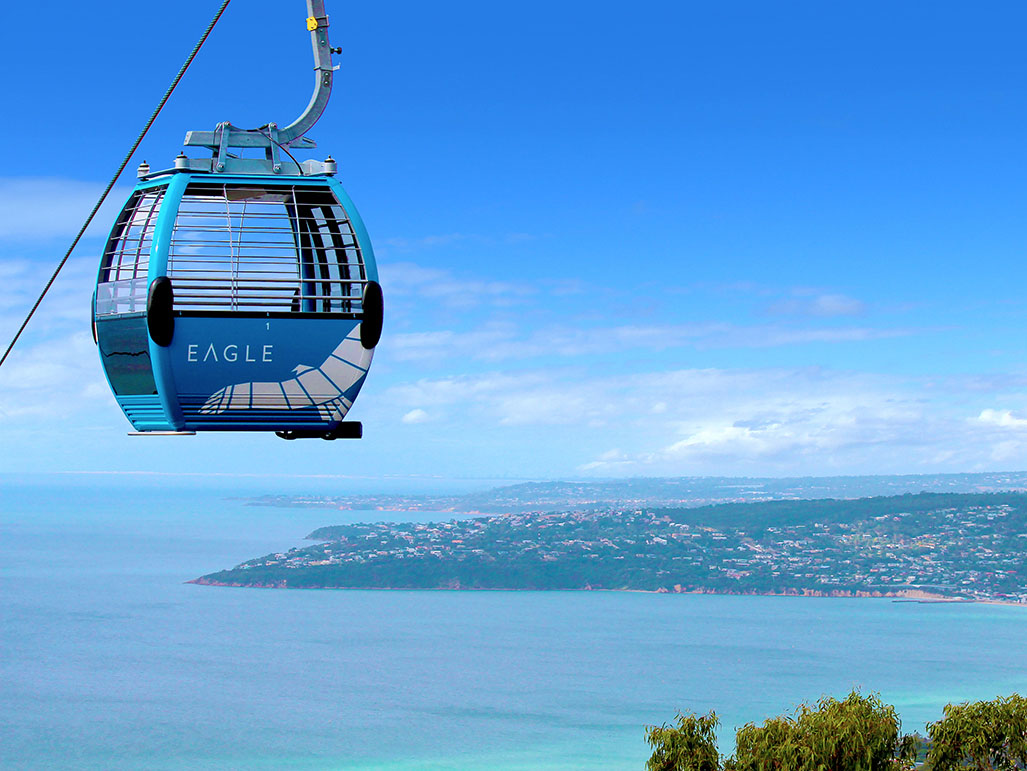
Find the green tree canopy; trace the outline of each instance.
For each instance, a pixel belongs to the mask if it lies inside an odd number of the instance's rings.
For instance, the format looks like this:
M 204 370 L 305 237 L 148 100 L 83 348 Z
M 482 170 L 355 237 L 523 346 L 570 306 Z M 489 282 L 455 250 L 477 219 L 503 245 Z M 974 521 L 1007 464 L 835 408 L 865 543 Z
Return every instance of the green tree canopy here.
M 1027 698 L 1015 694 L 990 701 L 946 705 L 942 719 L 928 726 L 931 747 L 928 756 L 928 765 L 931 771 L 948 771 L 968 768 L 980 771 L 1010 771 L 1027 768 Z
M 864 696 L 854 691 L 842 700 L 825 697 L 813 706 L 802 704 L 797 710 L 795 716 L 770 718 L 761 725 L 747 724 L 737 731 L 737 753 L 727 767 L 741 771 L 884 771 L 911 767 L 912 743 L 900 737 L 900 724 L 893 707 L 884 704 L 876 694 Z
M 654 752 L 646 764 L 646 771 L 719 771 L 720 765 L 715 732 L 719 721 L 714 711 L 702 716 L 691 713 L 677 713 L 677 725 L 646 726 L 646 740 Z

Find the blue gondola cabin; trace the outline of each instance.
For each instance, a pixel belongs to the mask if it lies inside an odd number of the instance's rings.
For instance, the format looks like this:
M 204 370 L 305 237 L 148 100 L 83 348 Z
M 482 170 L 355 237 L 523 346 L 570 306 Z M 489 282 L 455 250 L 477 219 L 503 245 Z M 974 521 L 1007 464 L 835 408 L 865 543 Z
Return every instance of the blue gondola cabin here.
M 339 183 L 329 176 L 236 176 L 171 171 L 144 178 L 134 190 L 111 231 L 101 263 L 94 301 L 94 331 L 105 373 L 118 402 L 137 431 L 276 431 L 287 437 L 314 435 L 334 438 L 363 383 L 381 330 L 382 298 L 370 242 L 354 206 Z

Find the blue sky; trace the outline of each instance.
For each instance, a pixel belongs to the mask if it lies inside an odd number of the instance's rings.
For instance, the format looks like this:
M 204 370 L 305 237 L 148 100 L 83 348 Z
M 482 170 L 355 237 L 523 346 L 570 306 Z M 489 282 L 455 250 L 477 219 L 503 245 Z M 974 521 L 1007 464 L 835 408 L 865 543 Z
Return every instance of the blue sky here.
M 376 247 L 386 299 L 386 328 L 368 383 L 350 415 L 366 425 L 362 442 L 283 442 L 271 436 L 126 437 L 129 427 L 106 389 L 87 325 L 89 297 L 103 235 L 133 182 L 128 174 L 0 375 L 0 471 L 137 471 L 240 474 L 328 474 L 366 479 L 519 478 L 640 475 L 904 473 L 1024 468 L 1027 449 L 1025 253 L 1027 245 L 1027 69 L 1020 40 L 1027 9 L 1016 3 L 757 3 L 345 3 L 328 0 L 332 42 L 344 48 L 332 103 L 311 136 L 340 162 L 340 179 L 358 204 Z M 0 334 L 10 335 L 217 3 L 138 4 L 116 0 L 98 5 L 55 2 L 43 23 L 31 4 L 7 4 L 0 13 L 0 91 L 9 132 L 0 186 Z M 169 164 L 187 130 L 292 120 L 305 106 L 313 82 L 301 0 L 235 0 L 136 158 Z

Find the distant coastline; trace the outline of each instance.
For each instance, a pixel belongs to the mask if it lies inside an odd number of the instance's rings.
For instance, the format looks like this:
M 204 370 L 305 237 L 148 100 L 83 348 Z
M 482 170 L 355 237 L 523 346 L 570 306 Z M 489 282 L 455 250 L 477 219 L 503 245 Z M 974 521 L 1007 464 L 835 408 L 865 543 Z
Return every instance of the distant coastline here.
M 436 521 L 351 523 L 318 528 L 306 537 L 315 544 L 263 556 L 194 580 L 199 585 L 261 588 L 542 591 L 591 590 L 723 595 L 887 598 L 911 602 L 986 602 L 1027 605 L 1027 494 L 1020 492 L 983 493 L 925 493 L 852 499 L 779 500 L 699 506 L 589 506 L 560 511 L 542 510 Z
M 1027 490 L 1027 471 L 999 472 L 775 478 L 763 477 L 657 477 L 526 482 L 465 494 L 413 494 L 265 495 L 249 499 L 249 505 L 346 511 L 438 512 L 458 516 L 478 516 L 546 511 L 582 511 L 606 508 L 653 507 L 694 507 L 732 503 L 755 503 L 776 500 L 852 499 L 930 492 L 945 493 L 996 493 Z
M 1027 604 L 1010 600 L 988 600 L 923 591 L 916 589 L 885 592 L 875 591 L 823 591 L 811 589 L 788 591 L 719 591 L 711 589 L 690 589 L 679 591 L 671 589 L 615 589 L 584 587 L 573 589 L 530 589 L 495 586 L 489 587 L 453 586 L 411 587 L 389 586 L 290 586 L 286 583 L 244 583 L 221 581 L 201 576 L 185 583 L 201 586 L 216 586 L 246 589 L 287 589 L 321 591 L 337 590 L 342 591 L 605 591 L 635 594 L 693 594 L 731 596 L 793 597 L 808 600 L 889 600 L 893 602 L 926 605 L 1003 605 L 1018 608 L 1027 608 Z

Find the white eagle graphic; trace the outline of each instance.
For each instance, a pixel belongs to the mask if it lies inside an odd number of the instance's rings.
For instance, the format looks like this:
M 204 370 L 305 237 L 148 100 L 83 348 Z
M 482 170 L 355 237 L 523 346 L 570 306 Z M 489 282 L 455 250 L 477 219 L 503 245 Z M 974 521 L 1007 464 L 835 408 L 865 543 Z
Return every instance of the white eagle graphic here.
M 365 349 L 360 340 L 359 323 L 320 366 L 300 365 L 294 368 L 295 377 L 279 382 L 246 382 L 224 387 L 210 396 L 200 410 L 201 414 L 220 414 L 227 410 L 240 409 L 297 409 L 316 407 L 325 422 L 341 421 L 353 403 L 342 395 L 367 374 L 373 355 L 373 349 Z

